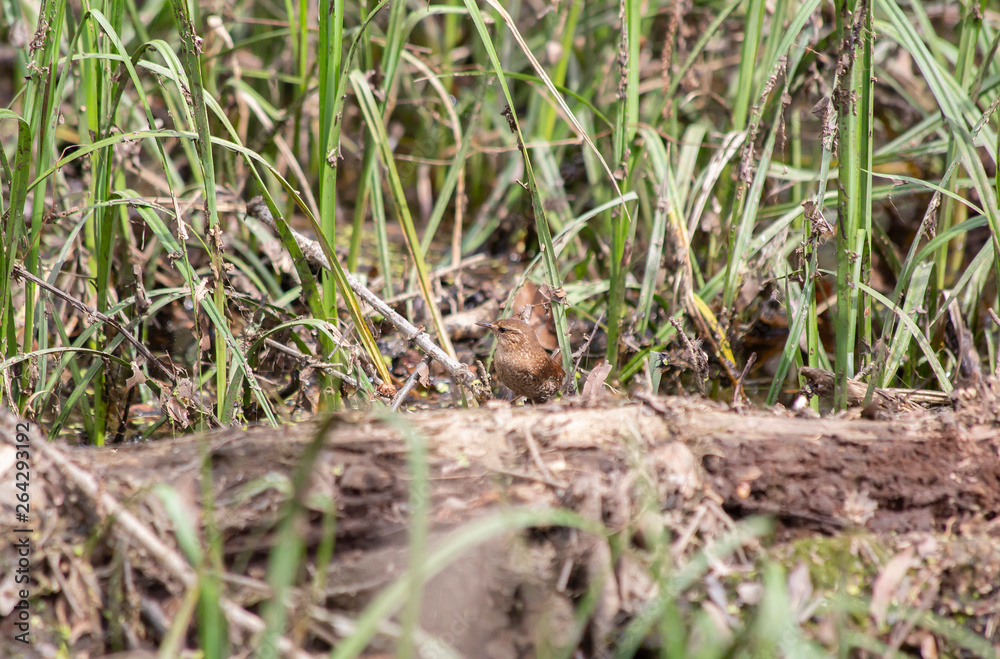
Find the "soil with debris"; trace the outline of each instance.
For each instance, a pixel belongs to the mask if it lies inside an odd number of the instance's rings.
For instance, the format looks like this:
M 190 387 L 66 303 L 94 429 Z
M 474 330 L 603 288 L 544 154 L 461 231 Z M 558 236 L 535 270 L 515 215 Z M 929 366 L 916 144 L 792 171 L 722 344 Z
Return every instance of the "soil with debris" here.
M 10 614 L 18 600 L 12 569 L 18 558 L 11 543 L 0 552 L 0 606 L 3 656 L 54 656 L 59 647 L 75 657 L 156 650 L 176 621 L 197 575 L 177 545 L 177 519 L 163 502 L 170 501 L 189 523 L 205 522 L 202 460 L 211 455 L 214 521 L 224 549 L 224 602 L 234 656 L 249 656 L 264 628 L 262 612 L 271 595 L 266 567 L 293 494 L 302 512 L 294 528 L 306 545 L 309 566 L 292 593 L 286 635 L 276 641 L 283 656 L 318 656 L 356 632 L 355 620 L 377 595 L 400 581 L 408 567 L 414 511 L 426 506 L 429 523 L 427 577 L 419 619 L 421 656 L 443 656 L 446 648 L 468 657 L 532 657 L 572 645 L 581 656 L 596 656 L 622 641 L 621 631 L 655 600 L 660 588 L 648 570 L 657 533 L 668 531 L 670 555 L 677 566 L 688 565 L 705 547 L 739 533 L 744 520 L 762 512 L 775 521 L 775 531 L 759 537 L 747 532 L 681 592 L 682 607 L 707 609 L 724 634 L 732 614 L 754 604 L 762 562 L 776 559 L 790 567 L 789 591 L 806 592 L 853 581 L 867 598 L 871 625 L 885 624 L 889 602 L 907 602 L 945 618 L 960 614 L 963 628 L 997 644 L 1000 615 L 1000 386 L 994 380 L 956 400 L 954 408 L 871 421 L 853 414 L 817 419 L 781 412 L 738 413 L 715 404 L 684 398 L 647 398 L 631 402 L 597 394 L 534 407 L 496 401 L 476 410 L 439 410 L 380 417 L 346 414 L 289 427 L 236 429 L 112 449 L 70 448 L 32 433 L 32 646 L 15 643 Z M 891 627 L 884 639 L 902 649 L 947 648 L 946 641 L 920 629 Z M 0 418 L 2 489 L 13 485 L 15 418 Z M 369 657 L 393 652 L 400 627 L 385 622 L 368 646 Z M 320 580 L 314 563 L 336 511 L 333 561 Z M 427 491 L 415 487 L 409 458 L 417 445 L 427 450 Z M 556 507 L 576 512 L 579 524 L 544 516 Z M 643 651 L 656 652 L 659 641 L 651 631 L 642 640 Z M 588 534 L 586 523 L 601 523 L 612 535 Z M 197 647 L 197 636 L 189 631 L 179 649 Z M 837 573 L 824 584 L 823 565 Z M 307 472 L 308 488 L 295 490 Z

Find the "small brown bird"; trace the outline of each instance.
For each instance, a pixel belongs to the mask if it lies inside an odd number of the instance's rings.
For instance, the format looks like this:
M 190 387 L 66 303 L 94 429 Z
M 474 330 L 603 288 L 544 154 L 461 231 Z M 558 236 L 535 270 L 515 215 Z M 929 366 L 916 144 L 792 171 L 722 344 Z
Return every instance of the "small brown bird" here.
M 505 318 L 492 323 L 476 323 L 491 330 L 496 337 L 497 345 L 494 357 L 494 365 L 497 378 L 517 396 L 523 396 L 531 403 L 542 403 L 552 398 L 559 390 L 563 383 L 564 375 L 563 368 L 553 360 L 540 344 L 533 329 L 527 323 L 511 318 Z

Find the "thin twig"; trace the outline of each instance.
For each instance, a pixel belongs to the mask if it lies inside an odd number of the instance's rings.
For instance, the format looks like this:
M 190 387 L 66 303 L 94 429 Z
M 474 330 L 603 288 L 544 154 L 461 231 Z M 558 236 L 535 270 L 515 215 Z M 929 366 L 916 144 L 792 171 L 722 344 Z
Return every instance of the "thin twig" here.
M 579 366 L 583 357 L 589 349 L 605 317 L 605 312 L 602 312 L 595 323 L 593 329 L 583 345 L 574 353 L 575 360 L 573 372 L 569 376 L 570 378 L 575 377 L 575 373 L 579 370 Z
M 360 389 L 359 382 L 351 376 L 342 372 L 327 362 L 322 361 L 299 351 L 293 347 L 282 344 L 272 339 L 268 338 L 264 341 L 267 346 L 284 353 L 303 363 L 306 367 L 326 371 L 344 382 L 349 386 L 355 389 Z M 375 382 L 376 386 L 381 382 Z
M 746 364 L 735 385 L 733 405 L 737 408 L 739 408 L 742 401 L 745 397 L 743 390 L 743 384 L 753 365 L 757 359 L 757 353 L 755 352 L 748 357 Z
M 419 380 L 421 375 L 421 371 L 428 367 L 431 360 L 431 356 L 426 356 L 422 362 L 416 366 L 411 374 L 402 387 L 397 393 L 390 406 L 391 411 L 397 411 L 403 401 Z

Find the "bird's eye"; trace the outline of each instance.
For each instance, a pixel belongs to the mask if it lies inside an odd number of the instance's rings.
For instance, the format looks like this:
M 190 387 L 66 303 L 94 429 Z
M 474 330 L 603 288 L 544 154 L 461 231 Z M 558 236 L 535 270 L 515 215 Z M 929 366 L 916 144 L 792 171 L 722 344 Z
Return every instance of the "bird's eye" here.
M 508 330 L 507 329 L 503 327 L 500 327 L 498 328 L 499 332 L 504 333 Z

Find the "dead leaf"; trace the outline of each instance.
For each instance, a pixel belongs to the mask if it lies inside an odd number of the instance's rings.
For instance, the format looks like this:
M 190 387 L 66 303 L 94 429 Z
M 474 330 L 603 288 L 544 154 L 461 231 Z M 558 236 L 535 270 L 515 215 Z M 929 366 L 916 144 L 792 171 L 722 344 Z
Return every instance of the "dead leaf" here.
M 539 293 L 546 301 L 550 302 L 554 301 L 559 303 L 563 303 L 567 296 L 565 289 L 561 287 L 556 288 L 552 287 L 547 284 L 543 284 L 539 289 Z
M 417 377 L 420 384 L 425 388 L 431 385 L 429 368 L 426 361 L 421 361 L 416 368 Z
M 146 381 L 146 377 L 134 360 L 131 364 L 132 374 L 126 381 L 126 391 L 140 384 L 144 384 Z
M 869 612 L 876 624 L 880 625 L 884 623 L 888 607 L 896 596 L 900 585 L 907 572 L 914 562 L 914 550 L 911 546 L 899 553 L 888 562 L 874 582 Z
M 193 305 L 197 308 L 208 293 L 208 288 L 209 280 L 206 278 L 202 278 L 198 283 L 195 288 L 192 298 Z
M 611 370 L 611 364 L 605 360 L 593 368 L 587 377 L 584 385 L 583 392 L 583 397 L 596 397 L 601 390 Z
M 199 347 L 202 352 L 208 352 L 211 348 L 211 340 L 208 314 L 199 314 L 198 317 L 200 338 Z
M 182 427 L 187 427 L 189 424 L 189 419 L 187 411 L 184 405 L 178 401 L 175 397 L 171 396 L 167 401 L 165 406 L 165 410 L 172 420 Z
M 514 317 L 518 317 L 528 323 L 535 331 L 540 344 L 547 350 L 551 351 L 555 348 L 558 342 L 553 330 L 554 326 L 552 322 L 551 315 L 547 310 L 550 300 L 543 295 L 540 288 L 531 282 L 526 282 L 518 292 L 511 307 L 514 311 Z

